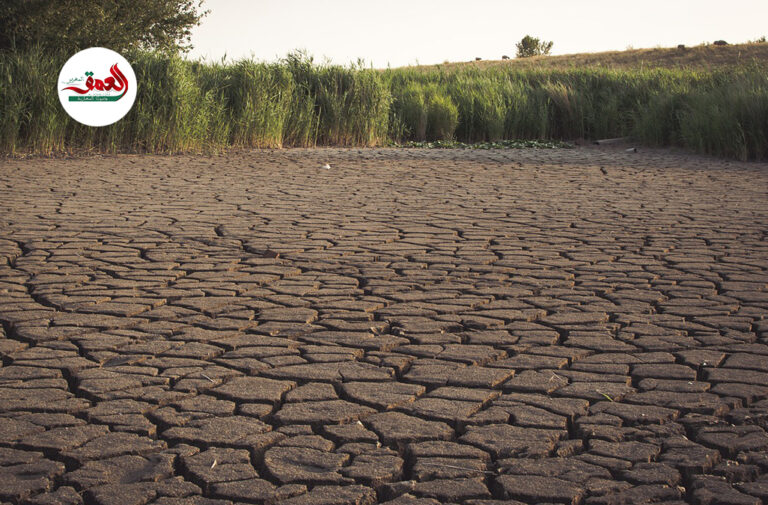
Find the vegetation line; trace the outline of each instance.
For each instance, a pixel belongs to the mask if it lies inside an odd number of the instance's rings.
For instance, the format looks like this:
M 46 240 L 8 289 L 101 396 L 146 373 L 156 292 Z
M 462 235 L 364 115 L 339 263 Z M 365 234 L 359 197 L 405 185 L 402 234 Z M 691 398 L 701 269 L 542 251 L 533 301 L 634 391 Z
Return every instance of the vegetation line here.
M 112 152 L 210 152 L 230 147 L 333 146 L 370 146 L 442 141 L 429 147 L 459 146 L 481 142 L 487 147 L 504 140 L 565 141 L 575 139 L 600 139 L 628 136 L 647 145 L 661 146 L 674 145 L 709 154 L 738 159 L 768 160 L 768 64 L 757 62 L 720 70 L 571 68 L 547 70 L 509 66 L 404 68 L 381 71 L 355 66 L 318 65 L 298 52 L 277 63 L 237 62 L 224 64 L 194 62 L 156 52 L 137 51 L 127 54 L 139 81 L 136 104 L 125 118 L 106 128 L 90 128 L 72 121 L 57 102 L 56 79 L 66 56 L 35 49 L 0 53 L 0 152 L 7 154 L 30 153 L 48 154 L 84 149 Z

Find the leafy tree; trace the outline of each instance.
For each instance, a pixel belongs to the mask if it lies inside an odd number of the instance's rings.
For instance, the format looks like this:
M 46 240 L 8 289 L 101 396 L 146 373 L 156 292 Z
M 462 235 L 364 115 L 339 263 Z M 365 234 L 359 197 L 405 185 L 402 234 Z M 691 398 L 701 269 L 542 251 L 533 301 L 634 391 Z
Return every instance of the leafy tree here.
M 0 5 L 0 50 L 15 49 L 22 50 L 35 45 L 51 50 L 63 48 L 68 52 L 100 45 L 117 51 L 134 48 L 156 49 L 173 52 L 189 50 L 191 29 L 198 24 L 207 12 L 201 10 L 203 0 L 1 0 Z
M 516 44 L 517 50 L 517 57 L 522 58 L 541 55 L 548 55 L 550 52 L 553 45 L 553 41 L 542 41 L 538 38 L 532 37 L 530 35 L 526 35 L 521 41 Z

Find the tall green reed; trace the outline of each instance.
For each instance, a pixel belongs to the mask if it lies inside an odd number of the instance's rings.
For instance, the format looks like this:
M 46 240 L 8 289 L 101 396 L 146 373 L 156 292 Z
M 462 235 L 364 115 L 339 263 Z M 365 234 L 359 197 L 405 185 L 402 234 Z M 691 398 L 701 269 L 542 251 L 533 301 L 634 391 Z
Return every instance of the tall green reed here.
M 318 64 L 303 53 L 292 53 L 279 63 L 269 64 L 246 60 L 234 62 L 191 62 L 175 56 L 140 51 L 127 55 L 138 78 L 137 101 L 123 120 L 104 128 L 90 128 L 72 121 L 61 108 L 55 90 L 58 73 L 67 56 L 38 50 L 0 54 L 0 152 L 8 153 L 32 152 L 46 154 L 75 149 L 152 152 L 202 152 L 234 147 L 255 148 L 326 145 L 347 146 L 373 146 L 408 140 L 455 140 L 470 142 L 509 139 L 592 139 L 627 136 L 649 145 L 677 145 L 705 153 L 741 159 L 768 159 L 768 66 L 756 64 L 727 72 L 655 69 L 615 70 L 606 69 L 518 70 L 501 67 L 418 70 L 407 68 L 379 71 L 358 64 L 349 66 Z

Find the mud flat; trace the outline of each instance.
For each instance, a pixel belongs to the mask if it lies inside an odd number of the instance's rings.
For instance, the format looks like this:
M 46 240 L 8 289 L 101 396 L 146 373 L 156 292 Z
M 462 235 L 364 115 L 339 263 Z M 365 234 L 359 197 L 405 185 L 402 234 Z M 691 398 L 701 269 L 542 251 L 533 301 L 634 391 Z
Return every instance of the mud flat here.
M 122 505 L 264 503 L 304 504 L 565 503 L 762 503 L 768 495 L 768 167 L 667 152 L 600 147 L 566 150 L 478 151 L 321 149 L 248 152 L 206 157 L 128 155 L 55 160 L 4 160 L 0 165 L 0 502 Z

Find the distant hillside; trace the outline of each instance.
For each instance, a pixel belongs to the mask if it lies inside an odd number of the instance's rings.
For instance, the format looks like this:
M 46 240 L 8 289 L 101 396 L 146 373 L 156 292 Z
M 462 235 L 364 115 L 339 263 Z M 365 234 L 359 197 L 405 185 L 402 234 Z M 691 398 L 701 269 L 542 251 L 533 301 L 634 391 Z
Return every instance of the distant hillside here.
M 672 48 L 635 49 L 623 51 L 617 51 L 523 58 L 514 58 L 507 60 L 488 60 L 448 63 L 436 65 L 425 65 L 417 67 L 427 69 L 439 67 L 444 69 L 473 67 L 482 69 L 494 66 L 506 66 L 510 68 L 528 69 L 532 68 L 563 69 L 578 67 L 625 68 L 669 68 L 710 69 L 744 65 L 756 61 L 768 64 L 768 43 L 748 43 L 723 46 L 707 45 L 688 47 L 682 49 Z

